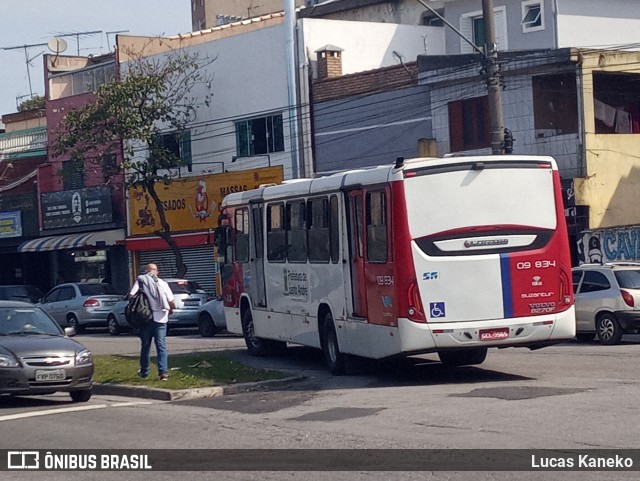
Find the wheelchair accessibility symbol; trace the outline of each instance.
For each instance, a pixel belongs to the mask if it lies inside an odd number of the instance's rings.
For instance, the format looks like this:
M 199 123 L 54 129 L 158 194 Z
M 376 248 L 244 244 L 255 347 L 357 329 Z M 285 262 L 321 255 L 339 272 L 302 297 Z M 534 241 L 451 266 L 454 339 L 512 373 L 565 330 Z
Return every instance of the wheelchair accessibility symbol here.
M 434 302 L 429 304 L 429 306 L 431 318 L 438 318 L 445 317 L 445 303 L 443 302 Z

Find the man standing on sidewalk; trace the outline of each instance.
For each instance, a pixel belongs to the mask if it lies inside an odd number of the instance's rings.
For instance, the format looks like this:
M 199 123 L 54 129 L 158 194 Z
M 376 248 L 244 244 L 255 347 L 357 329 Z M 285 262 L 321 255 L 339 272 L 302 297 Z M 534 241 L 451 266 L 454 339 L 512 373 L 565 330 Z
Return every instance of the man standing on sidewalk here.
M 168 356 L 166 346 L 166 339 L 168 318 L 174 307 L 174 296 L 168 284 L 163 280 L 158 278 L 158 269 L 156 264 L 151 263 L 146 266 L 145 274 L 138 276 L 129 294 L 130 298 L 141 288 L 148 298 L 153 314 L 153 319 L 148 322 L 140 329 L 141 347 L 139 376 L 146 379 L 149 375 L 151 342 L 155 339 L 155 344 L 157 356 L 157 365 L 160 379 L 164 381 L 168 379 Z

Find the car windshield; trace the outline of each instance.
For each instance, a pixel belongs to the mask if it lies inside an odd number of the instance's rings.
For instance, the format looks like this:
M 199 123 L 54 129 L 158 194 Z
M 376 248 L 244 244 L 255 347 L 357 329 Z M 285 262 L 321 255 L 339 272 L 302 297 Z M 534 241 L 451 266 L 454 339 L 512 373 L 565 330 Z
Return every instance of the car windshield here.
M 634 270 L 628 269 L 630 270 L 623 270 L 615 271 L 615 276 L 621 288 L 636 289 L 640 289 L 640 269 Z
M 78 284 L 78 287 L 82 296 L 88 296 L 110 294 L 116 294 L 115 289 L 109 284 Z
M 0 307 L 0 336 L 29 335 L 63 335 L 61 330 L 57 324 L 53 321 L 41 309 L 34 307 Z
M 204 293 L 205 291 L 201 288 L 197 282 L 191 281 L 181 280 L 179 281 L 169 281 L 168 283 L 172 292 L 175 294 L 185 294 Z
M 5 298 L 8 300 L 19 300 L 33 302 L 37 302 L 41 298 L 43 294 L 37 287 L 27 285 L 25 286 L 8 286 L 4 288 L 6 293 Z

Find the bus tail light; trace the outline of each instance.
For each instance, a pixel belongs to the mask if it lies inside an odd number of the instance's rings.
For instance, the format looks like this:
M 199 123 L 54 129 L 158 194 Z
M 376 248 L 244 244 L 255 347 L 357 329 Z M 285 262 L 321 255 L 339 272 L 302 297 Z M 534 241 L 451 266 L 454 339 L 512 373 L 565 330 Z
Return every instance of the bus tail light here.
M 560 277 L 559 294 L 560 302 L 568 306 L 572 303 L 572 287 L 569 281 L 569 277 L 563 268 L 561 266 L 560 271 Z
M 634 299 L 632 295 L 628 292 L 624 290 L 621 289 L 620 291 L 623 299 L 626 304 L 630 307 L 634 307 Z
M 408 309 L 407 313 L 409 319 L 415 322 L 426 322 L 426 318 L 424 312 L 420 295 L 419 289 L 416 283 L 412 282 L 408 288 Z

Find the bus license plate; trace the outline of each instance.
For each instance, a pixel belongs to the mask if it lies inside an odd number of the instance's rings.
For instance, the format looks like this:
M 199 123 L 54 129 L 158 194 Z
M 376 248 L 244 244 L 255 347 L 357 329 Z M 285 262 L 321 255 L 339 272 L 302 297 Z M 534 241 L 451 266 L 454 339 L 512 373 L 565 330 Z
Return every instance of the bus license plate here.
M 485 329 L 479 331 L 480 339 L 482 341 L 489 341 L 505 339 L 509 337 L 509 328 L 496 328 L 494 329 Z
M 57 369 L 53 370 L 35 370 L 35 380 L 42 382 L 53 381 L 57 381 L 64 380 L 66 376 L 64 369 Z

